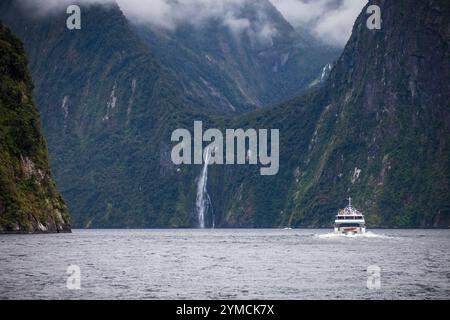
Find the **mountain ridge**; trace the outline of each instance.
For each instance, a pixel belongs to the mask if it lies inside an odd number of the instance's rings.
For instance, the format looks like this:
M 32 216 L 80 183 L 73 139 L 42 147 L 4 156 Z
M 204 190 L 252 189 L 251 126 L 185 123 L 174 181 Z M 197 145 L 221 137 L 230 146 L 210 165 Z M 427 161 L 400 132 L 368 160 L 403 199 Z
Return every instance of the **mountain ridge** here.
M 57 191 L 50 172 L 47 155 L 47 146 L 41 132 L 39 115 L 32 96 L 33 84 L 27 68 L 27 61 L 22 44 L 0 20 L 0 165 L 0 233 L 29 233 L 70 232 L 71 230 L 67 208 L 64 201 Z
M 23 38 L 33 59 L 38 101 L 43 111 L 43 123 L 49 143 L 57 181 L 70 205 L 75 227 L 194 227 L 198 225 L 195 209 L 196 183 L 202 166 L 175 166 L 170 159 L 170 134 L 177 128 L 192 128 L 194 120 L 202 120 L 205 128 L 278 128 L 281 135 L 280 171 L 276 177 L 262 177 L 254 166 L 210 166 L 208 187 L 219 227 L 329 227 L 337 209 L 343 207 L 348 196 L 354 198 L 355 205 L 365 212 L 369 227 L 447 227 L 449 223 L 449 144 L 448 81 L 449 29 L 445 16 L 449 14 L 449 5 L 443 1 L 371 1 L 382 8 L 383 26 L 381 30 L 367 30 L 365 8 L 355 24 L 352 36 L 326 82 L 311 92 L 274 106 L 242 115 L 223 115 L 211 109 L 209 113 L 195 105 L 195 101 L 184 95 L 178 78 L 159 61 L 116 7 L 107 15 L 104 7 L 90 7 L 85 16 L 88 33 L 78 37 L 64 30 L 64 19 L 36 23 L 33 28 L 47 40 L 42 43 L 55 44 L 51 59 L 44 44 L 40 50 L 22 21 L 8 20 Z M 74 58 L 91 64 L 84 73 L 76 66 L 67 70 L 66 63 Z M 100 20 L 109 26 L 108 30 L 95 26 Z M 98 59 L 102 49 L 110 59 Z M 124 45 L 121 38 L 132 39 Z M 63 29 L 52 28 L 53 23 Z
M 245 0 L 226 17 L 206 19 L 202 22 L 193 23 L 187 22 L 181 23 L 172 29 L 141 23 L 132 23 L 141 37 L 163 65 L 172 71 L 183 90 L 193 103 L 209 110 L 230 113 L 241 113 L 282 102 L 302 93 L 319 77 L 324 67 L 338 57 L 340 50 L 320 44 L 304 30 L 294 29 L 268 0 L 261 1 Z M 236 21 L 245 25 L 242 30 L 234 31 L 229 24 Z M 232 19 L 227 25 L 227 19 Z
M 266 212 L 262 205 L 258 210 L 246 209 L 246 204 L 233 199 L 227 213 L 237 212 L 237 206 L 245 217 L 256 211 L 265 211 L 263 216 L 273 216 L 271 223 L 281 226 L 329 226 L 338 208 L 343 207 L 348 196 L 366 213 L 369 226 L 426 227 L 449 227 L 449 138 L 449 104 L 448 60 L 449 30 L 445 16 L 449 11 L 449 5 L 443 1 L 399 1 L 394 4 L 388 1 L 373 1 L 367 5 L 379 4 L 383 13 L 383 29 L 374 31 L 366 28 L 366 15 L 364 9 L 355 24 L 352 36 L 323 88 L 317 92 L 260 114 L 251 115 L 252 123 L 248 120 L 237 122 L 256 127 L 268 124 L 284 128 L 281 142 L 285 155 L 278 179 L 274 177 L 267 191 L 259 186 L 261 203 L 267 196 L 279 203 Z M 291 130 L 302 136 L 303 143 L 296 142 Z M 304 121 L 316 118 L 316 124 L 312 126 Z M 275 120 L 267 122 L 266 118 L 276 119 L 278 115 L 285 123 Z M 291 117 L 282 116 L 280 112 L 291 113 Z M 242 189 L 255 188 L 244 183 Z M 300 118 L 305 113 L 309 113 L 309 119 Z M 292 144 L 296 149 L 287 150 Z M 290 184 L 288 189 L 282 182 Z

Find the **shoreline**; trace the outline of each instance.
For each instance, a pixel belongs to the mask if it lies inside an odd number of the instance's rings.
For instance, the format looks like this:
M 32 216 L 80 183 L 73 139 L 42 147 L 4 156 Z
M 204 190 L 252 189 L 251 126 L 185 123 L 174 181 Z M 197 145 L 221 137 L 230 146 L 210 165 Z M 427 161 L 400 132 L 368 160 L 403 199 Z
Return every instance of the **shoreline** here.
M 234 231 L 232 230 L 240 231 L 263 230 L 280 231 L 303 230 L 331 230 L 334 228 L 316 227 L 302 227 L 300 228 L 291 228 L 287 229 L 283 228 L 213 228 L 215 229 L 207 228 L 203 229 L 195 228 L 74 228 L 69 231 L 45 231 L 47 232 L 42 231 L 30 232 L 0 231 L 0 236 L 5 235 L 44 235 L 67 234 L 71 234 L 75 232 L 82 231 L 82 232 L 87 231 L 211 231 L 215 230 L 224 231 Z M 368 228 L 368 231 L 375 230 L 450 230 L 450 227 L 445 228 L 443 227 L 436 228 L 414 227 L 378 227 L 374 228 Z

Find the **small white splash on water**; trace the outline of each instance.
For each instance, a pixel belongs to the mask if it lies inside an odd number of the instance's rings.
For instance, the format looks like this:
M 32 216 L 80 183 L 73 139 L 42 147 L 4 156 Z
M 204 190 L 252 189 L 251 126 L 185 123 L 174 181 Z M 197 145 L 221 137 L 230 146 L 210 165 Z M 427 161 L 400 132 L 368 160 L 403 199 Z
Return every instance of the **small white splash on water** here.
M 367 232 L 363 234 L 341 234 L 331 233 L 323 234 L 317 235 L 319 234 L 313 235 L 317 238 L 324 239 L 329 239 L 350 238 L 368 238 L 389 239 L 393 239 L 393 237 L 381 234 L 377 234 L 372 232 Z

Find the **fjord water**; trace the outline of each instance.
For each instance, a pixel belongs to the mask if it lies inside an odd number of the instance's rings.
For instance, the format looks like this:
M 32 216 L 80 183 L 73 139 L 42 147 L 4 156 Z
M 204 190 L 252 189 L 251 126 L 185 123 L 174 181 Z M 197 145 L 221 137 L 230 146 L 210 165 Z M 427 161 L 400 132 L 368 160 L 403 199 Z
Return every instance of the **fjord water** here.
M 327 230 L 76 230 L 71 234 L 39 235 L 0 235 L 0 299 L 251 299 L 450 299 L 450 230 L 376 230 L 363 237 L 346 237 L 330 235 Z M 81 269 L 81 290 L 67 290 L 68 265 L 78 265 Z M 381 288 L 377 290 L 367 290 L 367 268 L 372 265 L 381 267 Z

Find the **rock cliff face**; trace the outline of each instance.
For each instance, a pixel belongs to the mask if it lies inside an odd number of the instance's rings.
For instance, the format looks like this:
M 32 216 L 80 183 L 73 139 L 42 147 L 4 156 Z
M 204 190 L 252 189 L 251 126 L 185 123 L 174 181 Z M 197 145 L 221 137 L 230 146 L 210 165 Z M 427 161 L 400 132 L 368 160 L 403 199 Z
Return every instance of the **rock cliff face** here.
M 174 166 L 170 160 L 170 136 L 175 128 L 192 129 L 194 120 L 204 120 L 204 128 L 251 128 L 280 129 L 280 170 L 277 176 L 261 177 L 256 166 L 213 166 L 209 167 L 208 188 L 216 217 L 216 227 L 329 226 L 337 209 L 345 206 L 347 197 L 352 196 L 355 205 L 366 213 L 369 227 L 448 227 L 450 220 L 450 142 L 449 31 L 450 3 L 446 0 L 381 0 L 369 2 L 380 6 L 383 20 L 381 30 L 369 30 L 366 26 L 367 15 L 364 9 L 355 24 L 352 37 L 321 88 L 283 104 L 236 117 L 218 116 L 192 105 L 192 97 L 186 97 L 180 82 L 185 76 L 176 75 L 155 57 L 163 54 L 153 49 L 151 39 L 141 39 L 117 6 L 91 6 L 83 11 L 83 29 L 76 33 L 65 30 L 65 10 L 47 19 L 29 19 L 14 7 L 11 0 L 0 2 L 0 13 L 24 42 L 31 59 L 31 67 L 37 89 L 36 95 L 55 168 L 55 175 L 72 210 L 76 227 L 190 227 L 198 225 L 195 211 L 196 183 L 202 166 Z M 28 154 L 17 153 L 17 167 L 23 166 L 23 172 L 40 176 L 41 163 Z
M 0 21 L 0 186 L 0 233 L 66 232 L 70 232 L 69 216 L 66 205 L 57 191 L 51 176 L 47 155 L 47 146 L 41 132 L 39 114 L 34 104 L 32 94 L 33 86 L 31 78 L 28 72 L 27 60 L 21 42 Z
M 341 203 L 346 194 L 352 195 L 362 209 L 367 212 L 370 225 L 383 226 L 421 226 L 425 227 L 450 226 L 450 71 L 450 26 L 448 17 L 450 13 L 450 2 L 441 0 L 419 1 L 394 1 L 383 0 L 370 2 L 381 6 L 382 20 L 382 30 L 369 30 L 366 26 L 367 15 L 364 10 L 355 25 L 352 37 L 332 73 L 323 94 L 328 97 L 322 105 L 323 110 L 310 143 L 305 163 L 305 172 L 293 188 L 299 195 L 292 199 L 295 208 L 287 220 L 295 224 L 309 221 L 318 224 L 325 223 L 329 206 Z
M 247 192 L 242 201 L 228 200 L 229 206 L 224 217 L 227 223 L 233 224 L 239 221 L 254 223 L 254 219 L 268 225 L 319 226 L 329 225 L 336 210 L 344 205 L 347 197 L 352 195 L 355 204 L 367 214 L 369 226 L 397 226 L 448 227 L 450 220 L 450 73 L 450 27 L 449 22 L 450 2 L 441 0 L 419 1 L 387 1 L 370 1 L 380 6 L 383 21 L 381 30 L 369 30 L 366 26 L 368 15 L 363 11 L 355 24 L 352 36 L 323 89 L 317 92 L 261 114 L 251 115 L 243 124 L 255 127 L 263 125 L 281 128 L 282 141 L 280 146 L 282 157 L 280 174 L 266 183 L 258 179 L 247 178 L 242 184 L 229 183 Z

